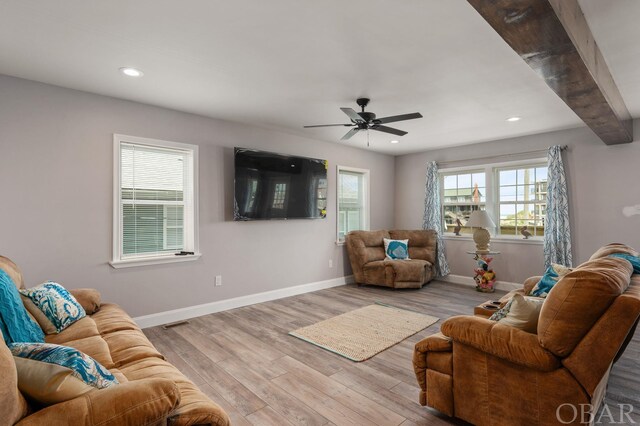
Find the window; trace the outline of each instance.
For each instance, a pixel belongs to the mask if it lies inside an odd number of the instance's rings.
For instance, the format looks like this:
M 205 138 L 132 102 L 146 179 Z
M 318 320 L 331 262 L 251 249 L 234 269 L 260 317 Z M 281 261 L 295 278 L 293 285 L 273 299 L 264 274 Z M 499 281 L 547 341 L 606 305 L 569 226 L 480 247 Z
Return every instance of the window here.
M 486 175 L 484 171 L 472 171 L 461 173 L 444 173 L 442 179 L 443 185 L 442 196 L 443 217 L 446 232 L 453 232 L 454 228 L 458 223 L 465 224 L 469 217 L 472 210 L 481 209 L 485 210 L 486 196 Z M 460 233 L 472 233 L 471 228 L 463 227 Z
M 544 224 L 546 211 L 547 169 L 545 160 L 531 160 L 524 162 L 516 162 L 504 164 L 496 164 L 470 168 L 440 171 L 442 211 L 445 232 L 452 232 L 459 221 L 462 226 L 461 233 L 471 234 L 472 230 L 464 226 L 471 212 L 476 209 L 487 210 L 496 225 L 495 233 L 499 235 L 519 237 L 524 226 L 535 237 L 542 237 L 544 233 Z
M 547 179 L 547 166 L 539 165 L 540 166 L 503 168 L 497 169 L 498 183 L 499 234 L 508 235 L 519 235 L 525 225 L 528 231 L 535 236 L 543 236 L 546 207 Z
M 338 223 L 337 236 L 337 242 L 344 242 L 346 234 L 355 230 L 369 230 L 369 171 L 367 170 L 338 166 L 337 173 L 338 176 L 337 181 L 337 221 Z
M 117 267 L 142 265 L 175 261 L 193 260 L 199 256 L 197 248 L 197 191 L 197 146 L 114 134 L 114 242 L 112 266 Z M 180 251 L 193 252 L 196 255 L 176 256 Z

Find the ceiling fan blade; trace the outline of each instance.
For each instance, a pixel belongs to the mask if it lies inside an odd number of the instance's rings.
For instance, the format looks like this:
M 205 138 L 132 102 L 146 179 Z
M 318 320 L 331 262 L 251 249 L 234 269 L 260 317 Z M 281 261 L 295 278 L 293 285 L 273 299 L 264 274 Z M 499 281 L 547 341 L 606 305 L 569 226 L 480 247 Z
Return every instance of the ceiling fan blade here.
M 376 123 L 378 123 L 382 124 L 394 122 L 415 119 L 424 117 L 419 113 L 411 113 L 409 114 L 405 114 L 401 115 L 391 116 L 380 118 L 375 120 Z
M 344 135 L 341 139 L 342 140 L 347 140 L 354 136 L 360 129 L 356 127 L 352 129 Z
M 342 126 L 346 126 L 348 127 L 353 125 L 353 123 L 348 123 L 350 124 L 335 124 L 317 125 L 313 125 L 303 126 L 303 128 L 312 128 L 323 127 Z
M 380 125 L 375 125 L 369 128 L 372 130 L 374 130 L 378 131 L 392 134 L 400 136 L 403 136 L 409 133 L 398 129 Z
M 340 108 L 349 118 L 355 122 L 365 122 L 362 118 L 356 111 L 351 108 Z

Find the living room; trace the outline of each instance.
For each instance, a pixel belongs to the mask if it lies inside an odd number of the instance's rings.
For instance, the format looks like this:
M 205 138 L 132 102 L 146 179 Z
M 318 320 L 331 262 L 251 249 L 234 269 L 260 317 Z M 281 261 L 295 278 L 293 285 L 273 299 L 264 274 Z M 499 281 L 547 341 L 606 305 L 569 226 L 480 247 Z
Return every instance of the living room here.
M 160 354 L 222 410 L 218 424 L 335 424 L 463 424 L 461 419 L 476 424 L 563 424 L 572 412 L 556 420 L 507 417 L 514 409 L 506 404 L 495 415 L 476 420 L 456 397 L 450 414 L 414 374 L 414 345 L 437 333 L 448 317 L 474 314 L 474 307 L 522 288 L 527 279 L 545 274 L 545 219 L 534 202 L 500 201 L 499 173 L 511 170 L 539 170 L 546 184 L 549 147 L 558 147 L 567 193 L 570 267 L 577 268 L 610 242 L 640 249 L 640 194 L 637 165 L 640 154 L 640 80 L 636 71 L 639 4 L 629 1 L 577 0 L 587 26 L 598 46 L 615 89 L 599 81 L 593 94 L 610 102 L 608 115 L 582 109 L 564 98 L 577 82 L 541 72 L 490 19 L 493 7 L 481 1 L 336 2 L 197 2 L 189 7 L 168 2 L 66 2 L 55 4 L 35 0 L 0 2 L 0 140 L 4 161 L 1 173 L 6 203 L 0 214 L 3 230 L 0 253 L 17 264 L 29 289 L 51 280 L 67 288 L 81 303 L 94 302 L 96 319 L 119 324 L 108 302 L 118 305 L 135 321 L 122 326 L 133 335 L 139 326 L 151 343 L 138 341 L 148 357 Z M 150 253 L 127 251 L 125 176 L 125 147 L 189 150 L 183 162 L 191 195 L 180 217 L 180 244 Z M 238 220 L 238 148 L 289 158 L 323 160 L 325 192 L 312 219 Z M 439 249 L 449 266 L 445 275 L 439 259 L 429 257 L 430 277 L 410 278 L 417 288 L 387 289 L 356 278 L 345 235 L 350 231 L 430 230 L 435 228 Z M 419 312 L 437 321 L 358 363 L 289 332 L 377 303 Z M 624 424 L 639 420 L 640 400 L 637 352 L 640 346 L 633 322 L 623 335 L 598 379 L 610 388 L 604 396 L 582 382 L 579 391 L 600 403 L 592 415 L 598 424 Z M 492 294 L 475 292 L 474 268 L 480 259 L 466 209 L 491 213 Z M 67 417 L 69 409 L 49 415 L 28 397 L 29 415 L 0 410 L 0 424 L 43 424 L 98 424 L 100 417 Z M 217 424 L 212 420 L 180 418 L 177 396 L 163 415 L 126 419 L 116 407 L 110 424 Z M 351 176 L 358 176 L 357 220 L 349 226 L 341 185 Z M 406 135 L 386 132 L 381 123 L 363 121 L 364 112 L 375 112 L 378 118 L 418 112 L 422 116 L 388 124 Z M 442 202 L 436 227 L 425 226 L 429 195 Z M 518 2 L 502 2 L 521 19 L 544 20 Z M 436 162 L 437 191 L 424 191 L 431 162 Z M 446 176 L 473 176 L 471 185 L 444 186 Z M 558 1 L 530 0 L 532 10 L 556 10 Z M 446 200 L 445 190 L 472 189 L 464 200 Z M 624 128 L 628 137 L 611 143 L 609 126 Z M 532 217 L 522 221 L 517 217 L 523 204 L 532 205 Z M 75 398 L 91 402 L 102 389 Z M 589 71 L 590 61 L 570 58 Z M 629 120 L 612 99 L 622 100 Z M 619 347 L 627 348 L 610 370 Z M 559 32 L 569 24 L 554 17 Z M 460 236 L 454 233 L 455 219 L 461 219 Z M 96 289 L 97 293 L 73 293 L 80 288 Z M 172 229 L 165 225 L 160 234 L 165 240 Z M 363 130 L 343 141 L 349 129 Z M 520 29 L 526 39 L 537 32 Z M 335 127 L 303 128 L 336 123 Z

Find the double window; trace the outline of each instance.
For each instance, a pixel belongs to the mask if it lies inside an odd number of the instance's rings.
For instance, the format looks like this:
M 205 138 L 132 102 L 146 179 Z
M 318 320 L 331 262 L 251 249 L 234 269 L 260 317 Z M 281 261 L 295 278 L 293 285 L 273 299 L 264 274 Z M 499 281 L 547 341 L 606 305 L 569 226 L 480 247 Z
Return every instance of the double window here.
M 197 254 L 196 222 L 197 154 L 197 146 L 119 135 L 114 136 L 114 241 L 112 266 L 131 266 L 187 259 L 183 256 L 175 256 L 179 252 L 192 252 Z
M 546 211 L 547 167 L 543 159 L 531 162 L 502 165 L 490 165 L 461 170 L 441 170 L 441 185 L 442 214 L 445 232 L 454 232 L 455 226 L 461 226 L 460 233 L 472 234 L 472 230 L 465 225 L 472 211 L 478 209 L 487 210 L 496 225 L 496 229 L 491 231 L 501 235 L 519 235 L 525 228 L 535 237 L 542 237 L 544 233 L 544 224 Z
M 338 224 L 337 235 L 337 240 L 339 243 L 345 241 L 346 234 L 355 230 L 369 230 L 369 170 L 338 166 L 337 173 L 337 220 Z

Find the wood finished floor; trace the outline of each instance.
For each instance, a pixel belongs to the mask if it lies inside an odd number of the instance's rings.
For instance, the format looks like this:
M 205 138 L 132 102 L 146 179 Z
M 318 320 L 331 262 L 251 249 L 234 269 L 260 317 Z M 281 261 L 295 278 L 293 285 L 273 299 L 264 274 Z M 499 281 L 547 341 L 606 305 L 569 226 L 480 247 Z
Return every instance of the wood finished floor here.
M 442 415 L 418 404 L 418 389 L 411 362 L 414 343 L 439 330 L 440 322 L 453 315 L 472 313 L 474 306 L 492 297 L 476 292 L 472 288 L 439 282 L 433 282 L 419 290 L 395 290 L 373 287 L 343 286 L 236 309 L 192 319 L 189 324 L 165 330 L 160 327 L 148 328 L 143 331 L 158 349 L 205 393 L 227 411 L 234 425 L 444 425 L 465 423 Z M 288 335 L 289 331 L 375 302 L 381 302 L 439 317 L 439 322 L 362 363 L 356 363 Z M 635 336 L 624 355 L 613 368 L 606 402 L 611 404 L 632 403 L 636 412 L 640 411 L 640 374 L 638 358 L 640 351 L 640 330 Z

